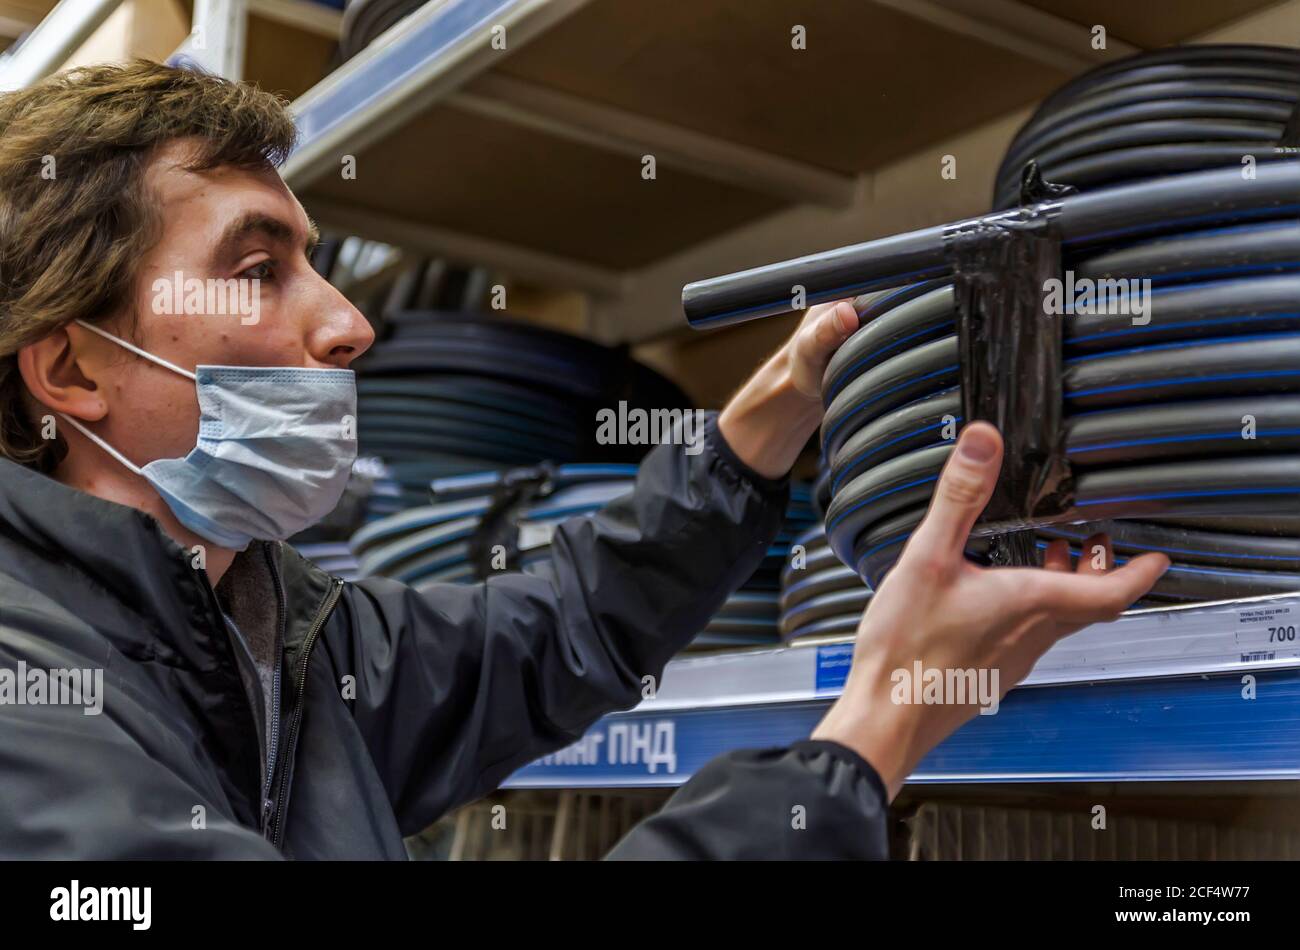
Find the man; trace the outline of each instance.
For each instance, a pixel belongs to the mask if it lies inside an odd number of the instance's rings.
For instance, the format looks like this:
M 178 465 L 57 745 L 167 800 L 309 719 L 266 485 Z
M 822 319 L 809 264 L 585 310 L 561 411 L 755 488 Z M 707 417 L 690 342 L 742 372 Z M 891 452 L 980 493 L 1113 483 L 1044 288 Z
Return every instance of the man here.
M 385 578 L 347 584 L 326 575 L 281 542 L 335 505 L 354 453 L 352 363 L 373 341 L 367 321 L 309 265 L 313 227 L 274 169 L 292 147 L 293 127 L 280 102 L 250 87 L 145 63 L 67 73 L 0 100 L 0 666 L 51 681 L 73 670 L 103 675 L 95 705 L 31 701 L 0 703 L 0 853 L 9 857 L 403 858 L 402 837 L 491 790 L 519 766 L 575 741 L 601 714 L 635 705 L 642 689 L 758 564 L 782 517 L 786 473 L 820 420 L 819 380 L 830 355 L 858 325 L 847 303 L 811 309 L 795 334 L 708 425 L 701 453 L 661 445 L 643 462 L 635 490 L 595 517 L 565 523 L 553 537 L 554 578 L 507 574 L 475 586 L 443 586 L 421 593 Z M 1141 558 L 1106 576 L 1070 575 L 1068 551 L 1053 548 L 1045 571 L 983 571 L 963 561 L 960 549 L 996 478 L 1002 446 L 992 426 L 969 426 L 937 491 L 934 507 L 865 618 L 849 685 L 810 741 L 787 749 L 733 753 L 709 765 L 656 817 L 619 844 L 618 857 L 884 857 L 886 803 L 924 752 L 975 711 L 973 707 L 904 707 L 888 703 L 889 671 L 922 659 L 929 665 L 1001 667 L 1009 687 L 1059 635 L 1115 615 L 1156 580 L 1163 559 Z M 258 283 L 256 313 L 166 313 L 181 281 Z M 809 829 L 790 832 L 790 802 L 808 805 Z

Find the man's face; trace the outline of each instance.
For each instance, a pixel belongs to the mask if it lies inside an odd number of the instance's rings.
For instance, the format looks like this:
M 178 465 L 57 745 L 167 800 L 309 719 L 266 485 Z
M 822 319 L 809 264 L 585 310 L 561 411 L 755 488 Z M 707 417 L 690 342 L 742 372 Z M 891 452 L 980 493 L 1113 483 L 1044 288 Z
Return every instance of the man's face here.
M 186 144 L 178 141 L 160 152 L 147 174 L 148 184 L 160 199 L 162 230 L 160 242 L 140 261 L 133 320 L 127 314 L 101 324 L 105 329 L 192 373 L 198 364 L 345 368 L 373 343 L 374 333 L 362 314 L 312 268 L 307 255 L 316 235 L 303 209 L 274 170 L 249 170 L 224 167 L 198 173 L 185 171 Z M 184 457 L 196 444 L 199 414 L 193 381 L 102 339 L 102 363 L 94 377 L 109 410 L 98 431 L 108 442 L 139 466 L 156 459 Z

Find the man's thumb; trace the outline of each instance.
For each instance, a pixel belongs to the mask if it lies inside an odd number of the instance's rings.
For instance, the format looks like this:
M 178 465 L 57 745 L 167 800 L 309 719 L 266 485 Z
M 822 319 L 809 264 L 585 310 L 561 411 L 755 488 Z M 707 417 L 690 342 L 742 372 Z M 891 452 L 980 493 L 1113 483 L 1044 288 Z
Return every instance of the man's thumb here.
M 989 422 L 977 421 L 965 426 L 938 480 L 928 513 L 914 535 L 917 545 L 934 554 L 940 551 L 961 553 L 964 549 L 970 532 L 989 500 L 996 484 L 1002 461 L 1003 443 L 998 430 Z

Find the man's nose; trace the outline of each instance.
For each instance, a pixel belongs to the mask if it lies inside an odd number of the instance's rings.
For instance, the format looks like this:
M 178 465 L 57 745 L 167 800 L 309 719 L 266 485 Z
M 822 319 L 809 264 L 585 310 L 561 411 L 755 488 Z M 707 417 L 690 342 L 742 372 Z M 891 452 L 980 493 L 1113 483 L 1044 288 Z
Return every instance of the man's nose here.
M 309 334 L 309 350 L 311 357 L 324 365 L 347 369 L 353 361 L 369 349 L 375 338 L 374 330 L 363 314 L 341 293 L 322 277 L 316 274 L 315 315 L 310 319 L 314 325 Z

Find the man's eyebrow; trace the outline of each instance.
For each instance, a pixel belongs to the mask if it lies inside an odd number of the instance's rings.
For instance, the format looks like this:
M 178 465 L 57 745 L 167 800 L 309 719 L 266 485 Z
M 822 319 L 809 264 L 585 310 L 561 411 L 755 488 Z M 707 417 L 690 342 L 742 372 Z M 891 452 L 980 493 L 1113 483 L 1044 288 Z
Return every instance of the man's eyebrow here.
M 235 256 L 239 250 L 239 245 L 251 235 L 261 235 L 274 242 L 291 245 L 297 241 L 297 230 L 282 219 L 260 212 L 249 212 L 236 219 L 227 226 L 213 247 L 212 259 L 219 262 Z M 320 239 L 318 227 L 309 220 L 308 234 L 304 243 L 304 252 L 309 255 Z

